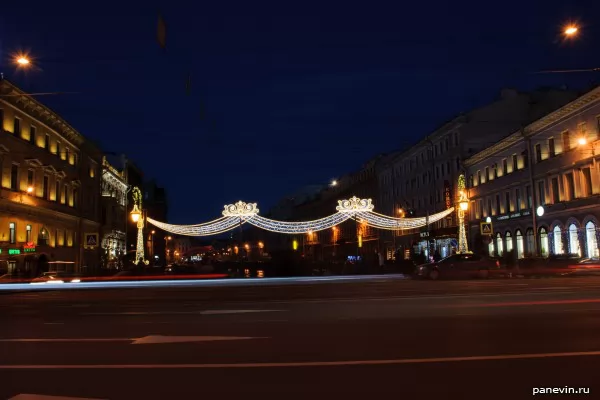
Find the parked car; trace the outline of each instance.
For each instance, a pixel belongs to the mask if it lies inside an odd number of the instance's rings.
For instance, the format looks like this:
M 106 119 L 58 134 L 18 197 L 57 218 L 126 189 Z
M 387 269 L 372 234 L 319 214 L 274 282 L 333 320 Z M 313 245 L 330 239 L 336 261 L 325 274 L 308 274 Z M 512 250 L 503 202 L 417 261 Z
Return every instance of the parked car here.
M 475 254 L 468 253 L 466 254 L 456 254 L 445 258 L 437 262 L 419 265 L 416 270 L 415 276 L 418 278 L 427 278 L 432 280 L 443 279 L 478 278 L 488 278 L 491 271 L 498 269 L 500 265 L 498 260 L 483 257 Z

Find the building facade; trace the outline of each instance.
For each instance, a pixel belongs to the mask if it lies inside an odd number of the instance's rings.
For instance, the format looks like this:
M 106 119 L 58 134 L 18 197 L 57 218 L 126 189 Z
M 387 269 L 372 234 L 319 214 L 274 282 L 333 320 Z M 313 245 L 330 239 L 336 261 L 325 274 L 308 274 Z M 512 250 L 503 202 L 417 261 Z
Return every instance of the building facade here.
M 353 260 L 358 257 L 371 260 L 375 258 L 379 250 L 380 231 L 356 220 L 350 219 L 330 229 L 299 235 L 293 235 L 288 238 L 288 247 L 302 252 L 305 257 L 312 261 L 339 261 Z M 294 207 L 291 220 L 298 221 L 316 220 L 328 216 L 337 212 L 338 200 L 348 199 L 354 196 L 360 198 L 375 199 L 378 192 L 376 172 L 377 166 L 384 156 L 380 155 L 366 162 L 358 171 L 341 177 L 335 184 L 329 186 L 304 202 Z
M 121 261 L 126 252 L 126 228 L 128 213 L 126 209 L 126 203 L 129 187 L 125 179 L 123 172 L 118 170 L 109 163 L 104 156 L 102 164 L 101 236 L 102 262 L 104 268 L 122 268 Z
M 570 254 L 582 257 L 598 257 L 600 206 L 600 172 L 598 166 L 600 159 L 600 88 L 596 88 L 557 110 L 515 132 L 506 138 L 466 160 L 470 202 L 469 229 L 471 247 L 474 251 L 502 257 L 508 252 L 516 258 Z M 492 223 L 492 235 L 482 235 L 480 224 L 489 219 Z
M 379 191 L 377 207 L 381 213 L 402 217 L 427 216 L 454 206 L 456 195 L 456 183 L 459 175 L 464 171 L 463 160 L 501 140 L 523 125 L 543 116 L 576 98 L 577 94 L 571 91 L 559 89 L 544 89 L 529 93 L 522 93 L 512 90 L 503 90 L 498 100 L 452 119 L 413 146 L 390 157 L 378 168 Z M 456 215 L 451 216 L 418 230 L 395 231 L 388 234 L 383 241 L 387 258 L 392 258 L 395 253 L 407 257 L 411 254 L 423 254 L 428 257 L 438 253 L 442 257 L 449 255 L 458 246 Z
M 100 230 L 101 151 L 59 116 L 5 79 L 0 79 L 0 160 L 1 167 L 0 222 L 0 272 L 34 276 L 49 270 L 81 271 L 98 268 L 100 261 L 98 237 Z

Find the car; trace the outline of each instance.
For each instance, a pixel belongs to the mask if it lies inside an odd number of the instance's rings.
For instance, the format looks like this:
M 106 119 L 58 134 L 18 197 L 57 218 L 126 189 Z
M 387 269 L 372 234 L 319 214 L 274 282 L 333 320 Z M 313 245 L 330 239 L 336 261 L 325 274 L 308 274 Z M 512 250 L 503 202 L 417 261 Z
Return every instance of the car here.
M 53 284 L 74 283 L 78 283 L 82 281 L 79 277 L 59 272 L 45 272 L 39 277 L 33 279 L 30 283 L 33 284 Z
M 569 275 L 575 273 L 583 268 L 584 265 L 593 265 L 591 264 L 586 264 L 580 257 L 567 255 L 556 255 L 558 256 L 544 257 L 529 257 L 518 260 L 516 273 L 525 277 L 546 276 L 554 276 Z
M 416 267 L 415 278 L 422 278 L 434 280 L 443 279 L 478 278 L 488 278 L 493 270 L 498 269 L 500 265 L 498 260 L 487 258 L 471 253 L 455 254 L 436 262 L 420 265 Z
M 581 275 L 594 275 L 600 273 L 600 259 L 596 258 L 584 258 L 575 263 L 569 263 L 568 268 L 567 274 L 580 276 Z

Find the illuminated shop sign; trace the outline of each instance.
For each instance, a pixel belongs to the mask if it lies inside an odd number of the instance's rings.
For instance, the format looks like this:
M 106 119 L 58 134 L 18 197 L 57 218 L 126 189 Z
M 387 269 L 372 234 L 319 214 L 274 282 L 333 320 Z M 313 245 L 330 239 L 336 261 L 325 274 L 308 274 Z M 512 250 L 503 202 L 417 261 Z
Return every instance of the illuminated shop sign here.
M 529 210 L 523 210 L 525 211 L 518 212 L 508 215 L 509 214 L 505 215 L 499 216 L 495 219 L 498 221 L 506 220 L 511 219 L 518 218 L 523 216 L 527 216 L 531 215 L 531 211 Z
M 19 249 L 8 249 L 8 254 L 11 255 L 17 255 L 21 254 L 21 250 Z
M 35 253 L 36 251 L 36 247 L 34 243 L 32 242 L 28 243 L 27 242 L 24 246 L 23 244 L 23 253 Z

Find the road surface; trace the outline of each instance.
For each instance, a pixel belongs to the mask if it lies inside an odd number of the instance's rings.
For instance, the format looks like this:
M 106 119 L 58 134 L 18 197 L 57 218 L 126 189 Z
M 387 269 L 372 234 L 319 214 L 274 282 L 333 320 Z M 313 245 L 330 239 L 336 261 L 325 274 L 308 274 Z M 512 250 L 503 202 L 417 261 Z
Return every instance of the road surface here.
M 515 279 L 450 282 L 421 282 L 382 276 L 357 280 L 246 281 L 224 287 L 208 284 L 91 290 L 0 291 L 0 399 L 25 399 L 24 394 L 95 399 L 106 399 L 287 398 L 387 398 L 403 396 L 409 399 L 485 399 L 530 398 L 536 388 L 589 389 L 588 399 L 600 395 L 597 372 L 600 367 L 600 278 Z

